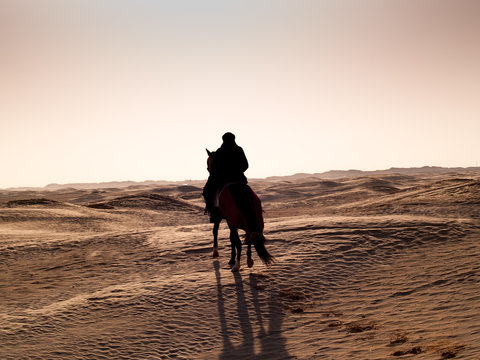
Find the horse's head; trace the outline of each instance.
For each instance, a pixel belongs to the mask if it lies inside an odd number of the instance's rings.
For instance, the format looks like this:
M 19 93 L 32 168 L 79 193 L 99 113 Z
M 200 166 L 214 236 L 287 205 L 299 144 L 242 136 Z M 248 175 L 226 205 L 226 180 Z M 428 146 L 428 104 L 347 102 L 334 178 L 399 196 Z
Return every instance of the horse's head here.
M 207 169 L 210 173 L 211 170 L 211 167 L 213 162 L 214 154 L 215 156 L 215 151 L 212 152 L 207 149 L 206 150 L 208 155 L 207 164 Z

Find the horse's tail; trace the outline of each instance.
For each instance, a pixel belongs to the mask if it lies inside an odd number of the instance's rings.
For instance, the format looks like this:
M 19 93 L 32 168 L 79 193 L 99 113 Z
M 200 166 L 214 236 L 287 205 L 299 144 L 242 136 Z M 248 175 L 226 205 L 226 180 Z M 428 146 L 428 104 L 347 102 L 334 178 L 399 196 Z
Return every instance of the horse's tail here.
M 263 261 L 265 265 L 271 265 L 274 261 L 274 257 L 269 253 L 265 247 L 264 242 L 265 244 L 265 239 L 264 235 L 260 232 L 252 232 L 251 236 L 251 240 L 259 257 Z

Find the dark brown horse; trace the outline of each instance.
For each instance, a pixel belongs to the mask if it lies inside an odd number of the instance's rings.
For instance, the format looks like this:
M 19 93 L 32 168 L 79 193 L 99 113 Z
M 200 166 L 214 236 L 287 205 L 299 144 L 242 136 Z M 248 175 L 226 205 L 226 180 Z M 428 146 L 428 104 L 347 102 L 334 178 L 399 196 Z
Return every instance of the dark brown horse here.
M 245 230 L 245 242 L 248 246 L 247 251 L 247 263 L 248 267 L 252 267 L 254 263 L 251 254 L 251 245 L 253 244 L 257 253 L 260 258 L 266 265 L 270 265 L 274 260 L 273 256 L 268 252 L 264 245 L 265 239 L 263 234 L 264 224 L 262 206 L 260 200 L 253 190 L 247 185 L 242 183 L 229 183 L 217 191 L 215 203 L 219 210 L 217 216 L 213 217 L 214 221 L 213 233 L 214 239 L 214 247 L 213 258 L 218 257 L 218 233 L 219 225 L 222 219 L 226 219 L 228 225 L 230 230 L 231 256 L 229 263 L 233 271 L 238 271 L 240 268 L 240 261 L 242 245 L 238 233 L 238 229 Z M 215 153 L 207 150 L 208 155 L 207 166 L 209 172 Z

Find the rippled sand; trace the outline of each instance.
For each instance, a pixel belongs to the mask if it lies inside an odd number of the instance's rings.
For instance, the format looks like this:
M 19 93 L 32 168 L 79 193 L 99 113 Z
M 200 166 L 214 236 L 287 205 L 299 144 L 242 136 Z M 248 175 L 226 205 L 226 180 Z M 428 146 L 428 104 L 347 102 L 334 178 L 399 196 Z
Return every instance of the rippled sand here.
M 394 176 L 351 178 L 330 180 L 304 179 L 293 182 L 256 181 L 251 184 L 265 203 L 267 248 L 276 258 L 276 264 L 267 268 L 254 256 L 255 266 L 249 270 L 244 256 L 241 272 L 232 273 L 228 265 L 230 250 L 226 225 L 220 229 L 220 258 L 213 261 L 211 227 L 203 213 L 200 187 L 174 186 L 87 190 L 66 189 L 49 192 L 0 192 L 0 359 L 427 359 L 477 359 L 480 351 L 480 176 L 455 174 L 438 176 Z

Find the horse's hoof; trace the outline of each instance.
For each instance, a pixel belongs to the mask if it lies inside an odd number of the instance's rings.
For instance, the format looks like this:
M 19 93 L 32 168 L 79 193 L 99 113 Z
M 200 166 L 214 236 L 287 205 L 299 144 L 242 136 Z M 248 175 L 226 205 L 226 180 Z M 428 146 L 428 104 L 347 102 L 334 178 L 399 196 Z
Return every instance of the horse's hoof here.
M 247 264 L 249 268 L 253 267 L 254 263 L 253 259 L 252 258 L 248 258 L 247 260 Z
M 231 271 L 234 272 L 238 272 L 240 269 L 240 264 L 236 264 L 232 267 Z
M 213 257 L 214 259 L 219 257 L 219 255 L 218 250 L 214 250 L 213 253 Z

